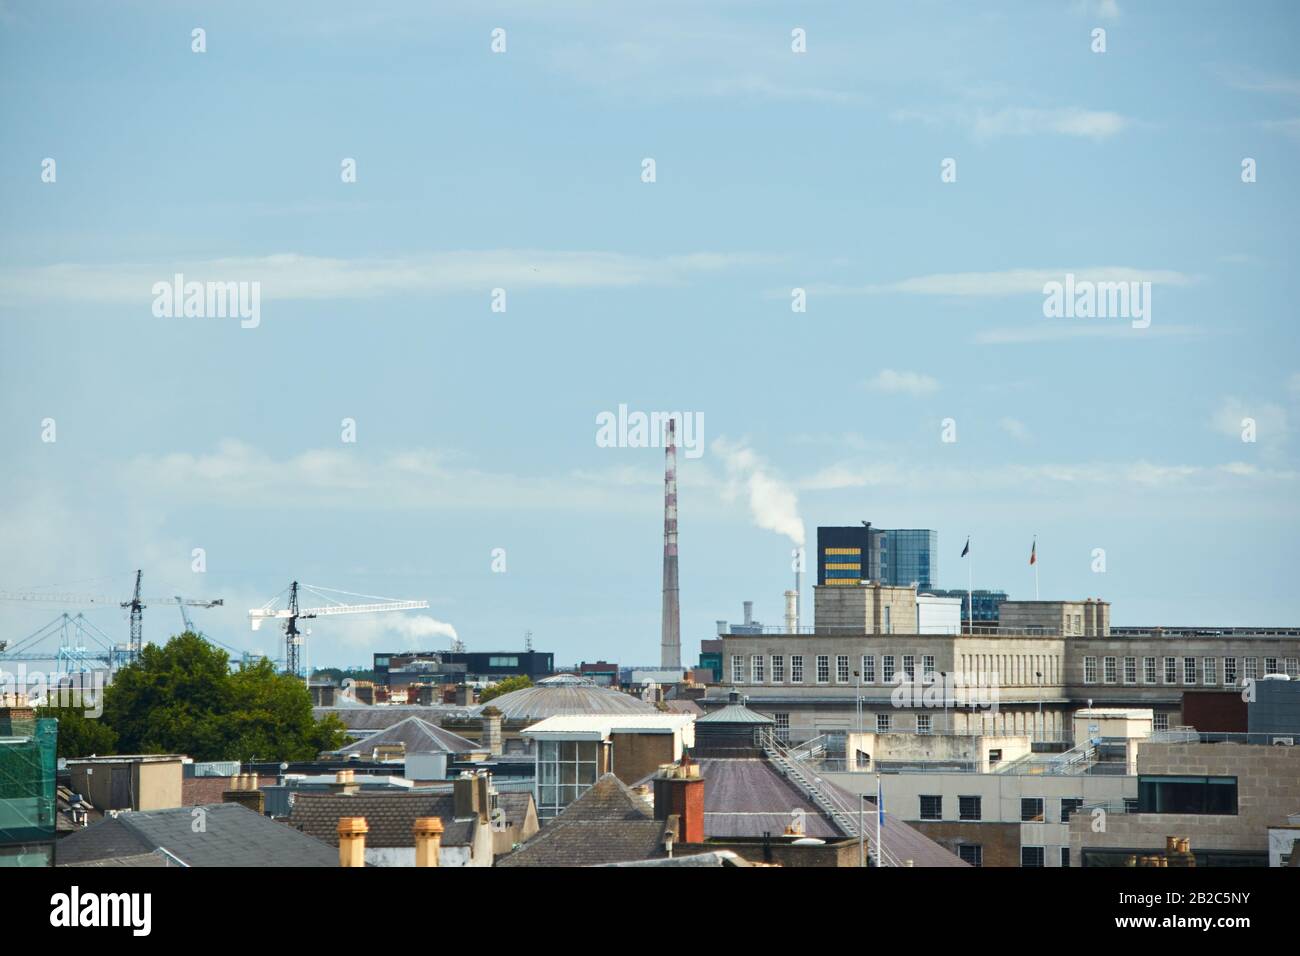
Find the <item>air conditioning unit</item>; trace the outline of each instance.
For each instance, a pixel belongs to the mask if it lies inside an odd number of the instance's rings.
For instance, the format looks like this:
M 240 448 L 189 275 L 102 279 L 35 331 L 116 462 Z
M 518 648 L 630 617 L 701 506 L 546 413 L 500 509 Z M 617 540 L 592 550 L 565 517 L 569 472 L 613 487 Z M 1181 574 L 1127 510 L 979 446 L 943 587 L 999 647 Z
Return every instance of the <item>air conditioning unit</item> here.
M 1271 744 L 1281 746 L 1294 746 L 1294 737 L 1288 736 L 1285 737 L 1279 736 L 1271 738 Z

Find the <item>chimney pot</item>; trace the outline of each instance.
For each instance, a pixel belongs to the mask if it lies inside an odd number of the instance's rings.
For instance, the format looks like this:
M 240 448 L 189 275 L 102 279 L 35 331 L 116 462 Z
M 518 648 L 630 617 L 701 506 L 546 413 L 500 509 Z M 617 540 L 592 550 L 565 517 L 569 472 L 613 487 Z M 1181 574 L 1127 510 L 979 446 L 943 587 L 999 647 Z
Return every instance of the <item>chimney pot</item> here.
M 440 817 L 422 817 L 415 820 L 413 831 L 415 839 L 416 867 L 439 867 L 440 846 L 444 828 Z
M 368 831 L 368 826 L 364 817 L 341 817 L 338 822 L 339 858 L 341 867 L 361 867 L 365 865 L 365 838 Z

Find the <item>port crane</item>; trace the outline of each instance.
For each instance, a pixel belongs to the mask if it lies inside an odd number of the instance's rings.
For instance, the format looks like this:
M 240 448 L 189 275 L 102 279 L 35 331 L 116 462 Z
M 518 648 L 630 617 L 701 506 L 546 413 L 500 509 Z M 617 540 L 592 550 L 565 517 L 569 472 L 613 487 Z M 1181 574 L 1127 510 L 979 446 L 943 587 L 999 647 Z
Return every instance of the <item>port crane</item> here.
M 305 643 L 305 635 L 298 627 L 298 620 L 341 614 L 371 613 L 428 608 L 428 601 L 400 600 L 380 597 L 303 584 L 293 580 L 288 589 L 287 607 L 281 608 L 274 607 L 284 593 L 278 595 L 261 608 L 249 610 L 251 630 L 257 631 L 265 620 L 282 620 L 285 633 L 285 672 L 303 678 L 301 653 Z M 327 603 L 316 608 L 301 608 L 299 601 L 300 589 Z M 371 603 L 344 604 L 321 592 L 326 592 L 368 599 Z
M 150 604 L 176 603 L 190 607 L 210 608 L 224 605 L 224 599 L 184 599 L 175 596 L 150 598 L 141 596 L 142 580 L 142 570 L 136 570 L 133 595 L 128 601 L 117 601 L 103 596 L 35 591 L 22 592 L 0 591 L 0 600 L 39 604 L 54 604 L 95 607 L 116 604 L 130 613 L 130 635 L 127 651 L 129 662 L 137 661 L 142 647 L 142 612 Z

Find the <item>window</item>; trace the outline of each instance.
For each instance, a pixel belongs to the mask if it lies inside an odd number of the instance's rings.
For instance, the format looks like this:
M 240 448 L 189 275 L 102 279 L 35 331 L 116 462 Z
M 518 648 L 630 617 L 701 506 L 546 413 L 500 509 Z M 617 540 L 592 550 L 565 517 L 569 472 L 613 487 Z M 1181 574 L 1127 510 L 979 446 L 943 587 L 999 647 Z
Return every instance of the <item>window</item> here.
M 1300 677 L 1300 658 L 1289 657 L 1285 659 L 1285 673 L 1293 679 Z
M 1021 798 L 1021 822 L 1045 822 L 1044 806 L 1044 802 L 1043 798 Z
M 1060 822 L 1064 824 L 1068 822 L 1072 814 L 1082 806 L 1083 802 L 1082 798 L 1061 798 L 1060 804 Z
M 888 684 L 892 682 L 894 677 L 894 657 L 891 655 L 886 655 L 882 657 L 882 679 L 883 683 Z
M 958 846 L 958 852 L 959 858 L 971 866 L 976 867 L 982 867 L 982 845 L 976 844 L 962 844 Z
M 753 655 L 751 659 L 751 672 L 752 682 L 761 684 L 764 680 L 764 657 L 761 655 Z
M 959 796 L 959 819 L 965 821 L 980 821 L 982 818 L 981 807 L 981 796 Z
M 788 741 L 790 729 L 790 714 L 787 712 L 775 712 L 773 715 L 775 723 L 775 731 L 778 738 L 783 741 Z
M 836 672 L 837 674 L 836 679 L 838 683 L 847 684 L 850 678 L 849 657 L 846 655 L 839 655 L 837 658 Z
M 889 733 L 891 730 L 891 715 L 887 714 L 877 714 L 876 719 L 877 733 Z
M 1197 669 L 1196 658 L 1192 657 L 1185 657 L 1183 665 L 1183 684 L 1188 685 L 1196 684 L 1197 679 Z
M 1202 677 L 1204 685 L 1213 685 L 1217 684 L 1217 658 L 1208 657 L 1203 659 L 1202 664 Z
M 1117 659 L 1114 657 L 1104 657 L 1103 666 L 1103 672 L 1104 682 L 1108 684 L 1114 684 L 1117 680 L 1116 663 Z
M 1041 868 L 1045 866 L 1045 847 L 1040 847 L 1026 846 L 1021 848 L 1021 866 L 1029 868 Z
M 829 655 L 818 655 L 816 658 L 816 682 L 820 684 L 824 684 L 829 682 Z
M 772 679 L 773 683 L 783 683 L 785 680 L 785 660 L 783 655 L 774 655 L 771 660 L 772 668 Z
M 1126 814 L 1134 814 L 1138 813 L 1139 802 L 1137 798 L 1131 798 L 1125 797 L 1123 800 Z
M 1124 660 L 1124 683 L 1129 684 L 1137 684 L 1137 659 L 1134 657 L 1126 657 Z
M 1278 673 L 1278 658 L 1274 657 L 1265 657 L 1265 675 Z
M 489 668 L 517 668 L 519 665 L 517 656 L 489 656 Z
M 1234 657 L 1223 658 L 1223 665 L 1224 683 L 1228 686 L 1235 686 L 1237 682 L 1237 659 Z
M 732 683 L 741 683 L 745 682 L 743 656 L 739 655 L 732 655 Z
M 1087 656 L 1084 659 L 1084 684 L 1095 684 L 1097 681 L 1097 657 Z
M 1244 659 L 1244 678 L 1250 680 L 1255 680 L 1258 676 L 1258 669 L 1257 671 L 1258 662 L 1257 658 L 1250 657 Z
M 1168 713 L 1158 712 L 1154 714 L 1153 723 L 1153 730 L 1157 732 L 1163 732 L 1168 730 L 1169 726 L 1169 717 Z
M 791 683 L 803 683 L 803 655 L 792 655 L 791 660 Z
M 1138 776 L 1138 813 L 1215 814 L 1235 815 L 1237 811 L 1237 778 L 1204 776 Z
M 892 633 L 891 616 L 891 609 L 887 604 L 883 609 L 883 615 L 884 633 Z
M 539 741 L 537 792 L 539 817 L 546 819 L 553 817 L 584 793 L 596 782 L 599 744 L 595 741 Z
M 905 680 L 910 682 L 915 680 L 915 657 L 912 655 L 904 655 L 902 659 L 902 669 Z
M 1175 684 L 1177 680 L 1176 668 L 1177 664 L 1176 658 L 1170 657 L 1164 658 L 1164 684 Z
M 936 658 L 932 655 L 925 655 L 923 658 L 922 671 L 923 675 L 928 676 L 936 673 Z
M 918 714 L 916 718 L 916 730 L 918 734 L 930 734 L 932 731 L 932 715 L 928 714 Z
M 927 821 L 925 820 L 935 821 L 942 820 L 942 795 L 919 795 L 920 807 L 920 820 Z
M 1153 684 L 1157 682 L 1157 659 L 1154 657 L 1145 657 L 1143 660 L 1143 667 L 1144 671 L 1143 678 L 1144 683 Z
M 868 655 L 864 655 L 862 659 L 863 683 L 874 683 L 875 679 L 875 660 L 874 656 Z
M 1067 868 L 1070 866 L 1070 851 L 1069 847 L 1060 847 L 1060 866 Z

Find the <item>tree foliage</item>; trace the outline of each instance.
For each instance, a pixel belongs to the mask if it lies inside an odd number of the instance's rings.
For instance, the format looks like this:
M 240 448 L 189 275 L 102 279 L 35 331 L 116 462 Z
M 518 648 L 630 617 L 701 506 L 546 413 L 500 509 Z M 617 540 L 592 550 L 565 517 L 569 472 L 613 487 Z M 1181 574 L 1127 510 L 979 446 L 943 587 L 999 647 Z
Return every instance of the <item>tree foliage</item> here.
M 345 741 L 342 723 L 332 716 L 321 722 L 313 718 L 309 693 L 300 680 L 276 672 L 271 662 L 263 659 L 231 673 L 228 654 L 194 634 L 186 631 L 161 647 L 146 645 L 137 662 L 120 670 L 105 694 L 104 720 L 117 735 L 119 753 L 183 753 L 197 760 L 301 760 L 314 758 L 320 751 L 336 749 Z
M 36 709 L 39 718 L 55 718 L 58 722 L 57 757 L 71 758 L 95 755 L 110 755 L 116 752 L 117 735 L 102 718 L 92 718 L 86 715 L 82 707 L 72 705 L 59 707 L 44 707 Z
M 510 692 L 533 686 L 530 678 L 524 674 L 506 678 L 484 689 L 479 696 L 479 702 L 484 703 Z

